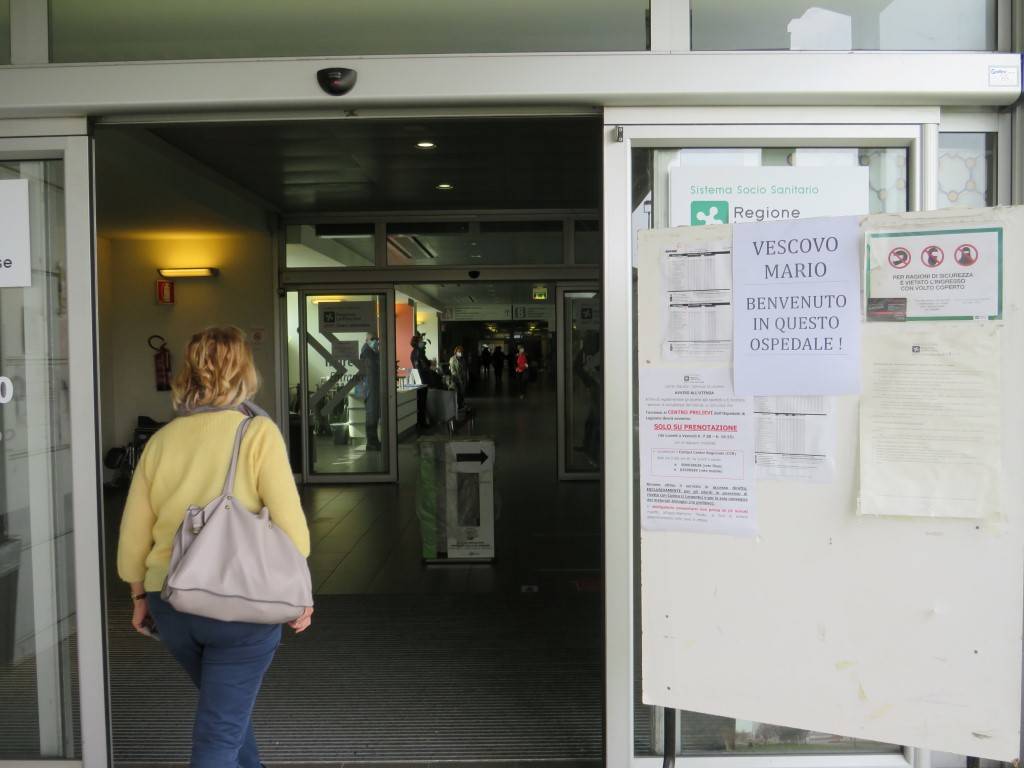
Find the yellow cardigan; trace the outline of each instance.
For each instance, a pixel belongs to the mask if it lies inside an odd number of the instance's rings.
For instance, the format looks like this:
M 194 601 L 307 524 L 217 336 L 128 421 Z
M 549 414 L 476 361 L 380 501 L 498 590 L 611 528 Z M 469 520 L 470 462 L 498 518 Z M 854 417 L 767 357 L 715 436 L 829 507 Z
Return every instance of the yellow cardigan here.
M 133 478 L 122 518 L 117 560 L 119 577 L 127 582 L 144 582 L 146 591 L 161 591 L 167 573 L 174 536 L 190 505 L 204 505 L 220 494 L 228 470 L 236 429 L 243 416 L 239 411 L 213 411 L 177 418 L 158 431 L 147 443 Z M 270 511 L 271 518 L 292 540 L 303 555 L 308 557 L 310 550 L 309 532 L 289 463 L 283 439 L 275 423 L 266 417 L 257 417 L 248 429 L 242 443 L 234 494 L 245 507 L 255 512 L 265 505 Z

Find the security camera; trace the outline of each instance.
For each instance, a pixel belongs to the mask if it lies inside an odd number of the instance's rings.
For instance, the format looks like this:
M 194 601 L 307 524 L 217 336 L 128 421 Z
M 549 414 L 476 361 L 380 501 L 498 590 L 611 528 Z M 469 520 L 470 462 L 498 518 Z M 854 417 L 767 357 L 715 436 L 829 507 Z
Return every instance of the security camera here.
M 346 68 L 330 68 L 317 71 L 317 81 L 323 91 L 329 95 L 336 96 L 347 94 L 355 86 L 357 78 L 357 71 Z
M 478 270 L 472 270 L 468 272 L 468 276 L 472 279 L 478 279 L 480 276 L 480 271 Z

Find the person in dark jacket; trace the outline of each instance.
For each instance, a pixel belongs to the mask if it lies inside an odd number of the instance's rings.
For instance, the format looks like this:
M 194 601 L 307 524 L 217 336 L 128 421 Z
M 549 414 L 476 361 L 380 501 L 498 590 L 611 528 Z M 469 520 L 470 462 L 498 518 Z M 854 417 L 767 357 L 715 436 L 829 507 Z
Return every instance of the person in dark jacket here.
M 382 450 L 378 432 L 378 427 L 380 416 L 380 366 L 379 339 L 376 333 L 368 333 L 360 354 L 360 363 L 366 386 L 365 412 L 366 416 L 366 451 L 377 451 Z
M 438 371 L 435 363 L 432 360 L 428 362 L 428 368 L 426 381 L 424 382 L 429 389 L 445 389 L 443 378 Z
M 424 387 L 417 390 L 417 425 L 422 428 L 427 428 L 430 424 L 427 412 L 427 393 L 429 365 L 426 348 L 426 341 L 420 333 L 415 333 L 410 341 L 411 350 L 410 361 L 413 369 L 417 371 Z
M 501 346 L 497 346 L 494 351 L 491 357 L 491 361 L 493 368 L 497 385 L 501 384 L 506 362 L 506 355 Z
M 481 351 L 479 359 L 481 373 L 484 379 L 489 378 L 492 358 L 492 354 L 489 348 L 485 345 Z

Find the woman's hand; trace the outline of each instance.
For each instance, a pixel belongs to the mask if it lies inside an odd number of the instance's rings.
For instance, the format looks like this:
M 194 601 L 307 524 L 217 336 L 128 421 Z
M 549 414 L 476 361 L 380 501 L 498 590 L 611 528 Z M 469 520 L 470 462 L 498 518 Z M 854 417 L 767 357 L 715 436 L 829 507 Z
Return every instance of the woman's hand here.
M 133 614 L 131 622 L 134 629 L 141 634 L 147 636 L 151 636 L 151 631 L 152 621 L 150 617 L 147 600 L 145 598 L 137 600 L 133 600 Z
M 300 633 L 308 629 L 311 624 L 311 617 L 314 611 L 313 607 L 307 607 L 299 617 L 292 621 L 288 622 L 288 626 L 294 630 L 296 634 Z

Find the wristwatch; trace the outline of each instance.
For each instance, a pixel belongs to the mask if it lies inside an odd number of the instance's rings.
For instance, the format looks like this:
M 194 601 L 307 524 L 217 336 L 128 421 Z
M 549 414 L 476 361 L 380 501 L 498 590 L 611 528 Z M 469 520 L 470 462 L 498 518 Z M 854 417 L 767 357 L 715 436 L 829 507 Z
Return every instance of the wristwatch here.
M 131 599 L 133 604 L 146 598 L 146 593 L 142 593 L 138 594 L 132 594 Z

